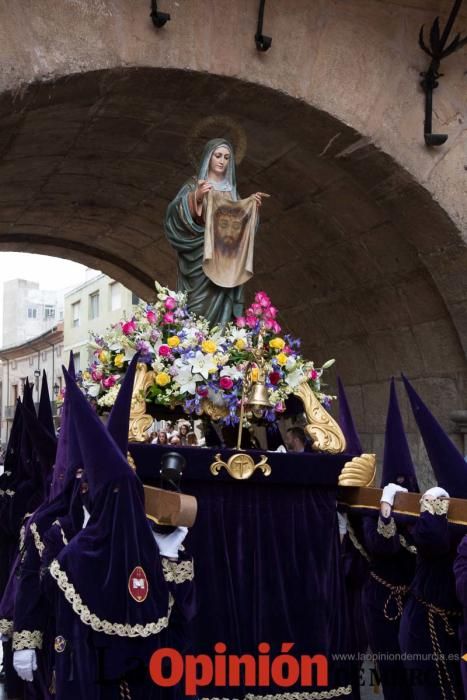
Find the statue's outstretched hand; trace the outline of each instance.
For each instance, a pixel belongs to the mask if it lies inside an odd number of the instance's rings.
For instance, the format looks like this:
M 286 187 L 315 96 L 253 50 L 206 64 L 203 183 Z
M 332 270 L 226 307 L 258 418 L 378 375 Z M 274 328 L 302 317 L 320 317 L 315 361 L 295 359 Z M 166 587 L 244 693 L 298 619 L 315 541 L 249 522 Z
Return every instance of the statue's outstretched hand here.
M 252 195 L 256 201 L 256 204 L 259 208 L 262 204 L 262 199 L 270 197 L 270 195 L 266 193 L 262 192 L 257 192 Z
M 208 192 L 212 190 L 212 184 L 205 180 L 199 180 L 197 187 L 195 191 L 195 199 L 197 204 L 201 204 L 205 197 Z

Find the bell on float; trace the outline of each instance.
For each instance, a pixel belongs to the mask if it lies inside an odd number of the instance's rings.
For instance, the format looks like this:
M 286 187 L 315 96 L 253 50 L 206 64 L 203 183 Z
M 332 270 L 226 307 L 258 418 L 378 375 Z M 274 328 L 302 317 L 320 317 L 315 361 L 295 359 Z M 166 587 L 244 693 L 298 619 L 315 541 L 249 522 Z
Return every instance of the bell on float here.
M 248 395 L 247 404 L 248 409 L 252 411 L 254 415 L 258 418 L 262 416 L 265 409 L 272 407 L 269 401 L 269 394 L 264 382 L 260 378 L 257 381 L 253 383 Z

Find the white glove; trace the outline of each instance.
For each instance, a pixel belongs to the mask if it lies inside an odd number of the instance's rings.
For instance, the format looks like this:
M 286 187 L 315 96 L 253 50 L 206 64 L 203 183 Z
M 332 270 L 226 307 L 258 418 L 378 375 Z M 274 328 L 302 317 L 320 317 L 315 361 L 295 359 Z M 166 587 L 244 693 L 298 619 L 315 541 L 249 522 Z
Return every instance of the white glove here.
M 17 673 L 22 680 L 32 682 L 33 680 L 33 673 L 37 668 L 37 664 L 36 651 L 33 649 L 26 649 L 14 651 L 13 660 L 13 665 Z
M 344 537 L 347 531 L 347 522 L 348 524 L 347 514 L 342 514 L 339 512 L 337 512 L 338 522 L 339 533 L 341 537 Z
M 275 451 L 275 452 L 282 453 L 286 453 L 287 451 L 284 445 L 280 445 Z
M 388 503 L 392 507 L 394 504 L 394 500 L 396 493 L 401 492 L 408 492 L 408 489 L 397 484 L 389 483 L 384 487 L 381 499 L 380 500 L 381 503 Z
M 436 486 L 431 488 L 424 493 L 423 496 L 431 499 L 442 498 L 447 498 L 449 499 L 450 497 L 447 491 L 440 487 Z
M 83 514 L 84 512 L 83 524 L 82 528 L 84 529 L 87 525 L 88 522 L 90 518 L 90 514 L 87 510 L 85 506 L 83 504 Z
M 178 552 L 188 532 L 188 527 L 177 527 L 171 534 L 161 534 L 157 532 L 152 532 L 159 548 L 159 555 L 170 558 L 178 558 Z

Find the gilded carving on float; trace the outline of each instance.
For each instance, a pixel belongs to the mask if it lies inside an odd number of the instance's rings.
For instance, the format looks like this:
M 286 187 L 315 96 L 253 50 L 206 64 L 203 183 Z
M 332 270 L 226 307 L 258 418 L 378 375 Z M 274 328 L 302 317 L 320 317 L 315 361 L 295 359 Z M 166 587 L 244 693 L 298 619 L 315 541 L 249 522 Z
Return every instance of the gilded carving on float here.
M 150 415 L 146 413 L 146 394 L 148 389 L 154 382 L 154 372 L 142 363 L 138 363 L 136 370 L 135 379 L 131 404 L 129 431 L 129 441 L 134 442 L 143 442 L 147 440 L 146 432 L 153 423 L 153 419 Z
M 293 393 L 302 401 L 304 407 L 307 423 L 304 429 L 307 434 L 312 441 L 312 449 L 318 451 L 324 451 L 332 454 L 336 454 L 344 452 L 346 448 L 346 441 L 343 433 L 338 424 L 326 410 L 319 401 L 311 388 L 307 382 L 302 382 Z
M 235 479 L 242 480 L 250 478 L 256 469 L 260 469 L 265 476 L 271 475 L 271 466 L 268 464 L 266 455 L 261 455 L 261 460 L 256 464 L 251 456 L 245 453 L 235 454 L 229 458 L 227 462 L 222 461 L 220 452 L 215 457 L 215 461 L 210 465 L 210 470 L 213 475 L 218 475 L 221 469 L 225 468 L 229 474 Z
M 368 487 L 372 486 L 374 482 L 376 471 L 376 454 L 363 454 L 355 457 L 351 461 L 346 462 L 339 476 L 338 482 L 339 486 Z

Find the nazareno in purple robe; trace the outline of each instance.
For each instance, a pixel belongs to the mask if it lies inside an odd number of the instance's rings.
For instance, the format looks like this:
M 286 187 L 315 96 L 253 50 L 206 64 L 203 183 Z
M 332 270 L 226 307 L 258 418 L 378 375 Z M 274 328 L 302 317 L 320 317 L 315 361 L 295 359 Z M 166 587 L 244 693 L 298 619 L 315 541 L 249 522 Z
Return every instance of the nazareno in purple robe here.
M 455 576 L 457 597 L 461 604 L 463 609 L 463 621 L 459 628 L 459 633 L 461 644 L 461 655 L 467 654 L 467 535 L 465 535 L 458 547 L 456 559 L 454 563 L 454 572 Z M 461 665 L 462 679 L 464 687 L 464 697 L 467 697 L 467 662 L 462 660 Z

